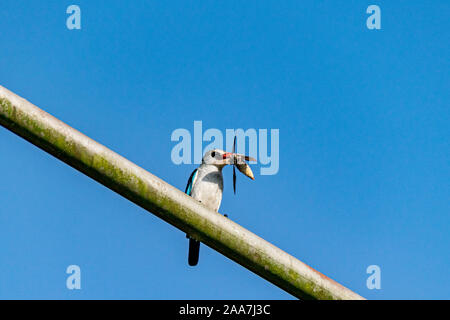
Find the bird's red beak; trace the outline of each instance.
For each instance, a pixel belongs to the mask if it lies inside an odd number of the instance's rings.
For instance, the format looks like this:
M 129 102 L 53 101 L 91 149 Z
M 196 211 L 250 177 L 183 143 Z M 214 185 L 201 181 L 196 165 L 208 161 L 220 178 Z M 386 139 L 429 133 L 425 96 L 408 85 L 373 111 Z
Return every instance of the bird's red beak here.
M 233 154 L 234 153 L 226 152 L 223 154 L 223 159 L 227 159 L 231 157 Z

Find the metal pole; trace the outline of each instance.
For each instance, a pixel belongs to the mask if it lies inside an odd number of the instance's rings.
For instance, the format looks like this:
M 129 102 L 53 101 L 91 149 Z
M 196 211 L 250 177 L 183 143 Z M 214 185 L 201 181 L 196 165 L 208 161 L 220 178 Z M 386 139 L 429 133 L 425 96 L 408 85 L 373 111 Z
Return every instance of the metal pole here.
M 40 148 L 85 174 L 186 233 L 194 235 L 202 242 L 298 298 L 305 299 L 363 299 L 362 297 L 327 277 L 256 235 L 218 213 L 210 210 L 197 201 L 140 167 L 74 129 L 20 97 L 0 85 L 0 124 Z

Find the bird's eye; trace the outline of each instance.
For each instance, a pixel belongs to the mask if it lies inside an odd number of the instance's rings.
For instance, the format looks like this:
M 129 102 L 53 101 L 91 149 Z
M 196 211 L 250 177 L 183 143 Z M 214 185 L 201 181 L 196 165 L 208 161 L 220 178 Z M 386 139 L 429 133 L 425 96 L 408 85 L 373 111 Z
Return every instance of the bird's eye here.
M 213 151 L 211 154 L 212 157 L 215 158 L 216 152 Z

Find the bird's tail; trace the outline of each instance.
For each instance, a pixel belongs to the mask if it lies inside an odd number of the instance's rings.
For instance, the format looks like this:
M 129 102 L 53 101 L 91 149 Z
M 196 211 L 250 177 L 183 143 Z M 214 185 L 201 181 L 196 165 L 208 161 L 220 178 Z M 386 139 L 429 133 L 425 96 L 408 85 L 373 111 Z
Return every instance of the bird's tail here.
M 188 264 L 191 266 L 196 266 L 198 263 L 199 258 L 200 242 L 191 238 L 189 238 L 189 245 Z

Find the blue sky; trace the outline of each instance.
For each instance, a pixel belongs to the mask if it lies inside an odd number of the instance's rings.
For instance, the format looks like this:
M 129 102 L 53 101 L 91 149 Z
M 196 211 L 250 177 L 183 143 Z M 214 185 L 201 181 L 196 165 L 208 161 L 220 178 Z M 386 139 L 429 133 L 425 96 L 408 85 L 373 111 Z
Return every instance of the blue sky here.
M 255 182 L 239 175 L 237 196 L 232 194 L 231 168 L 224 168 L 225 190 L 221 211 L 228 213 L 233 220 L 368 299 L 450 299 L 449 168 L 450 5 L 448 1 L 124 1 L 3 1 L 0 13 L 0 84 L 182 190 L 195 165 L 175 165 L 171 160 L 171 133 L 178 128 L 193 130 L 194 120 L 202 120 L 204 128 L 280 129 L 280 171 L 275 175 L 260 176 L 258 165 L 253 166 L 256 176 Z M 293 297 L 203 245 L 198 268 L 187 267 L 187 241 L 183 233 L 4 129 L 0 128 L 0 298 L 51 299 L 289 299 Z M 66 289 L 66 267 L 73 264 L 81 266 L 82 290 Z M 82 30 L 66 29 L 66 8 L 73 3 L 81 7 Z M 368 30 L 366 8 L 371 4 L 380 5 L 382 30 Z M 381 290 L 368 290 L 366 268 L 373 264 L 381 267 Z

